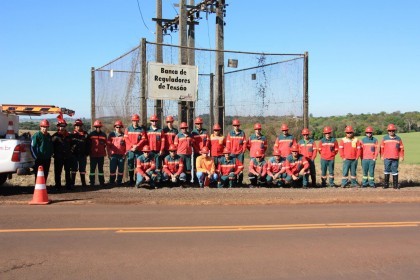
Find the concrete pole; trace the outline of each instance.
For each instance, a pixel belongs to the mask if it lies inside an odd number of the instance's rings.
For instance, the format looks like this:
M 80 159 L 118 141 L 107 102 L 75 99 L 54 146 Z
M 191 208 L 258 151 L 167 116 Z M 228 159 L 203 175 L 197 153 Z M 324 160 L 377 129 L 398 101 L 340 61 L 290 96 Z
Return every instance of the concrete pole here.
M 224 17 L 223 12 L 224 6 L 224 0 L 218 0 L 218 4 L 216 10 L 216 36 L 215 40 L 216 44 L 215 73 L 215 83 L 214 87 L 216 96 L 215 97 L 215 117 L 216 123 L 219 123 L 222 129 L 223 134 L 225 127 L 224 119 L 225 119 L 224 89 L 224 32 Z
M 146 73 L 147 69 L 146 64 L 147 66 L 146 55 L 146 39 L 142 37 L 141 42 L 141 87 L 139 95 L 140 99 L 140 107 L 141 119 L 141 123 L 144 127 L 147 123 L 147 110 L 146 89 Z
M 187 49 L 183 48 L 187 46 L 187 17 L 186 4 L 186 0 L 180 0 L 179 5 L 180 12 L 179 13 L 179 47 L 180 45 L 179 52 L 179 64 L 182 65 L 186 65 L 188 61 L 187 53 Z M 181 122 L 186 122 L 187 120 L 186 109 L 186 102 L 184 101 L 179 101 L 178 104 L 178 121 Z
M 163 43 L 162 21 L 158 20 L 156 20 L 156 27 L 155 31 L 156 35 L 156 62 L 161 63 L 163 62 L 163 49 L 162 45 L 158 45 L 162 43 Z M 155 100 L 155 112 L 154 112 L 157 116 L 159 120 L 160 127 L 164 127 L 163 114 L 163 100 Z M 162 0 L 156 0 L 156 18 L 161 20 L 162 16 Z
M 195 49 L 194 51 L 195 43 L 195 28 L 194 19 L 190 17 L 188 24 L 188 38 L 187 43 L 189 48 L 188 51 L 188 65 L 195 65 Z M 187 114 L 188 126 L 192 128 L 194 127 L 194 123 L 193 121 L 195 114 L 195 102 L 191 101 L 189 102 L 188 103 L 188 109 Z M 194 6 L 195 4 L 195 0 L 189 0 L 189 5 Z

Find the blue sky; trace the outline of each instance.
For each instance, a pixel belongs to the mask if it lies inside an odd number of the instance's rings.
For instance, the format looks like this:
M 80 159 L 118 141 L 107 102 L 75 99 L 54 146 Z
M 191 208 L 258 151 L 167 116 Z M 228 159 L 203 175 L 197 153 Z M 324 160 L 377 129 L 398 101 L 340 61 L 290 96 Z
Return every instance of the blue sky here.
M 277 53 L 300 53 L 309 52 L 309 100 L 310 112 L 315 116 L 321 116 L 402 111 L 420 111 L 420 1 L 365 0 L 343 1 L 322 0 L 314 1 L 272 0 L 268 1 L 226 0 L 228 4 L 225 31 L 225 48 L 229 50 L 257 51 Z M 154 28 L 155 0 L 138 0 L 146 24 L 142 21 L 136 0 L 113 1 L 109 0 L 68 0 L 54 1 L 15 0 L 11 1 L 0 1 L 0 103 L 41 104 L 52 104 L 76 110 L 76 117 L 90 117 L 90 68 L 101 66 L 136 46 L 143 36 L 149 41 L 155 41 Z M 197 32 L 197 46 L 214 49 L 214 15 L 210 15 L 207 23 L 204 15 Z M 163 0 L 163 18 L 172 18 L 177 14 L 172 6 L 176 1 Z

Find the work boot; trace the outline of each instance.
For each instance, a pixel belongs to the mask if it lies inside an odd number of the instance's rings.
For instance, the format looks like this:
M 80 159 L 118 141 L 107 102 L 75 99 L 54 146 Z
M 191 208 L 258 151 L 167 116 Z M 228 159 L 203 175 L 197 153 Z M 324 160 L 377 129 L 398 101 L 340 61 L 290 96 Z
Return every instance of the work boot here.
M 385 189 L 389 187 L 389 184 L 390 174 L 385 174 L 384 177 L 384 184 L 383 188 Z
M 86 181 L 85 174 L 80 174 L 81 184 L 82 182 L 82 187 L 87 187 Z
M 134 171 L 129 171 L 129 185 L 132 186 L 135 184 L 134 175 Z
M 76 173 L 71 173 L 71 185 L 74 186 L 75 186 Z
M 393 188 L 396 189 L 400 189 L 400 187 L 398 183 L 398 175 L 393 175 Z

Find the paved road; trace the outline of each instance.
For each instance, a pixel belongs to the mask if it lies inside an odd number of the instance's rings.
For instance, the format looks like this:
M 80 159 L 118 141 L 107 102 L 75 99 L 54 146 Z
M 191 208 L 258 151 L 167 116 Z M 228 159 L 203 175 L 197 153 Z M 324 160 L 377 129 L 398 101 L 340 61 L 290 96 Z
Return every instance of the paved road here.
M 406 204 L 303 205 L 263 206 L 183 206 L 90 205 L 0 206 L 0 279 L 223 279 L 417 279 L 420 274 L 420 203 Z

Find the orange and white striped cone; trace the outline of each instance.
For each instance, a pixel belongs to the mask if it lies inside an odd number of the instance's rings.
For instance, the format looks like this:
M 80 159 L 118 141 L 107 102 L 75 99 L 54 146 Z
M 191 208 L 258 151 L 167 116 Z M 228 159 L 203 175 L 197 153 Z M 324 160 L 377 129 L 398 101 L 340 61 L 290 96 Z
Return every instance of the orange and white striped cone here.
M 45 180 L 43 167 L 39 165 L 36 181 L 33 197 L 32 201 L 29 202 L 30 205 L 43 205 L 51 203 L 51 200 L 48 200 L 48 196 L 46 186 Z
M 8 124 L 8 126 L 5 138 L 8 139 L 15 139 L 15 134 L 13 126 L 13 121 L 9 121 Z

